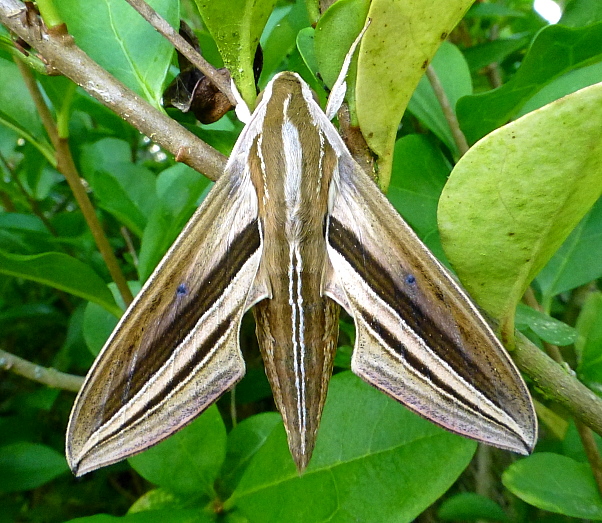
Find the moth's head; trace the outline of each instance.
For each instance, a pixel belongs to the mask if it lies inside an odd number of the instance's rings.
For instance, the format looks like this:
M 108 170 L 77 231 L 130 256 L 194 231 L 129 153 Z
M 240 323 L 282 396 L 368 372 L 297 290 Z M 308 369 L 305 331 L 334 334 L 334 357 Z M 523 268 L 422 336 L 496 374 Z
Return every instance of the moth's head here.
M 285 71 L 276 74 L 263 91 L 258 96 L 256 106 L 260 104 L 262 99 L 267 96 L 276 98 L 291 95 L 294 97 L 305 97 L 310 96 L 317 104 L 319 101 L 317 95 L 301 77 L 300 75 L 294 72 Z

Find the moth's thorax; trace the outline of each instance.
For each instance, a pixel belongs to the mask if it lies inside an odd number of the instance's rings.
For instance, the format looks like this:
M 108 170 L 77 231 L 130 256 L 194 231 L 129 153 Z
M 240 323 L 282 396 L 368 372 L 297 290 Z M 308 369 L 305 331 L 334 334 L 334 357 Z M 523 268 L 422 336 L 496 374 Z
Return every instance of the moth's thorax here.
M 263 108 L 262 123 L 253 139 L 249 159 L 251 179 L 257 191 L 259 208 L 262 219 L 266 241 L 275 238 L 280 246 L 293 242 L 304 244 L 313 251 L 313 242 L 317 243 L 314 249 L 324 252 L 324 220 L 327 213 L 329 187 L 336 164 L 336 155 L 318 124 L 312 115 L 318 107 L 307 85 L 302 84 L 296 75 L 284 73 L 274 80 L 271 88 L 264 93 L 260 104 Z

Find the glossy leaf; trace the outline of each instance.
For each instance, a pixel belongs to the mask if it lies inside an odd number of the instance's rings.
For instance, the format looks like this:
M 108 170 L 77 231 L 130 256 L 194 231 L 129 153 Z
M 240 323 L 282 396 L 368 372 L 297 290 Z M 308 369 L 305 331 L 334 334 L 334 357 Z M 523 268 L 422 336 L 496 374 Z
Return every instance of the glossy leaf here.
M 292 54 L 301 31 L 314 28 L 307 27 L 309 24 L 306 6 L 301 1 L 291 5 L 280 5 L 275 7 L 266 24 L 261 40 L 263 52 L 263 67 L 260 79 L 260 89 L 263 89 L 272 76 L 279 70 L 288 68 L 287 58 Z
M 574 343 L 577 338 L 577 331 L 571 326 L 523 304 L 518 303 L 516 318 L 516 327 L 519 329 L 529 328 L 543 340 L 554 345 L 565 346 Z
M 109 311 L 119 315 L 120 312 L 105 282 L 86 264 L 66 254 L 53 252 L 36 255 L 20 255 L 0 252 L 0 273 L 23 278 L 41 283 L 72 294 L 96 303 Z
M 437 224 L 437 207 L 439 198 L 451 169 L 449 162 L 435 145 L 424 136 L 416 135 L 407 135 L 396 142 L 391 181 L 387 194 L 389 200 L 420 237 L 440 259 L 445 259 L 441 246 Z
M 186 165 L 178 164 L 163 171 L 157 179 L 156 184 L 157 203 L 150 216 L 143 234 L 139 258 L 138 271 L 142 282 L 146 280 L 199 204 L 201 196 L 209 189 L 209 180 Z
M 264 444 L 277 425 L 281 423 L 282 419 L 278 413 L 272 412 L 265 412 L 246 419 L 232 429 L 228 436 L 227 452 L 225 461 L 223 467 L 223 475 L 221 479 L 226 487 L 232 492 L 252 459 Z
M 459 49 L 450 43 L 444 41 L 434 57 L 431 64 L 443 88 L 452 109 L 456 106 L 457 101 L 463 96 L 472 95 L 472 82 L 467 63 Z M 459 153 L 450 128 L 439 102 L 427 77 L 423 75 L 408 104 L 408 110 L 413 114 L 446 145 L 455 157 L 459 157 Z
M 183 429 L 157 445 L 136 456 L 129 459 L 130 463 L 137 472 L 149 481 L 174 493 L 185 495 L 204 493 L 209 494 L 213 492 L 213 484 L 224 461 L 226 448 L 226 430 L 216 406 L 212 406 L 208 409 L 198 418 Z
M 136 203 L 132 199 L 128 193 L 128 189 L 136 189 L 140 197 L 146 196 L 147 201 L 153 201 L 154 193 L 145 189 L 154 187 L 154 178 L 148 170 L 128 163 L 121 166 L 118 174 L 102 170 L 97 171 L 88 179 L 93 190 L 99 206 L 111 214 L 121 223 L 130 229 L 137 236 L 142 236 L 146 223 L 146 216 Z M 149 182 L 145 184 L 145 178 Z
M 13 492 L 30 490 L 41 486 L 62 474 L 68 472 L 67 462 L 62 454 L 47 446 L 35 443 L 25 442 L 17 442 L 0 447 L 0 492 Z
M 444 250 L 464 285 L 475 300 L 494 317 L 503 320 L 509 329 L 512 325 L 515 306 L 526 288 L 602 193 L 602 144 L 600 137 L 599 121 L 602 117 L 602 84 L 596 84 L 548 105 L 494 132 L 474 146 L 456 165 L 443 192 L 439 205 L 439 223 Z
M 83 336 L 87 346 L 93 356 L 97 356 L 116 325 L 126 307 L 122 297 L 114 283 L 110 283 L 109 287 L 119 308 L 118 313 L 112 313 L 101 307 L 95 303 L 89 302 L 85 308 L 83 318 Z M 134 297 L 140 291 L 141 285 L 138 281 L 129 281 L 128 286 Z
M 549 453 L 538 453 L 513 463 L 504 473 L 502 479 L 504 486 L 524 501 L 541 509 L 562 514 L 567 516 L 592 520 L 602 520 L 602 500 L 599 493 L 590 468 L 587 463 L 579 463 L 565 456 Z
M 161 108 L 161 99 L 165 76 L 169 68 L 173 51 L 172 44 L 152 28 L 132 7 L 122 0 L 99 0 L 92 2 L 81 0 L 62 0 L 56 3 L 56 7 L 67 24 L 70 34 L 74 36 L 76 44 L 104 68 L 156 107 Z M 175 28 L 179 28 L 179 4 L 170 0 L 149 0 L 149 4 L 157 11 Z
M 335 3 L 322 15 L 315 30 L 314 47 L 319 72 L 325 84 L 331 89 L 339 75 L 345 58 L 355 39 L 365 25 L 371 1 L 365 0 L 340 0 Z M 355 83 L 347 80 L 347 88 L 346 97 L 353 115 L 355 117 Z M 356 68 L 352 65 L 348 74 L 350 79 L 355 77 Z
M 489 498 L 470 492 L 463 492 L 452 497 L 444 501 L 439 508 L 437 514 L 440 519 L 446 521 L 475 521 L 482 520 L 504 522 L 509 522 L 510 518 L 498 504 Z
M 578 356 L 578 364 L 577 371 L 580 378 L 591 388 L 599 394 L 602 394 L 602 293 L 595 292 L 589 295 L 578 319 L 576 327 L 579 333 L 579 338 L 575 346 Z
M 558 294 L 578 287 L 594 280 L 602 276 L 602 201 L 599 200 L 575 228 L 548 263 L 537 276 L 537 282 L 542 293 L 542 303 L 547 307 L 553 297 Z
M 73 519 L 69 523 L 167 523 L 210 523 L 216 521 L 209 514 L 205 514 L 197 509 L 180 509 L 168 508 L 170 509 L 144 511 L 130 514 L 120 517 L 103 514 Z
M 554 25 L 544 28 L 536 37 L 518 71 L 504 86 L 491 91 L 462 99 L 457 108 L 460 125 L 468 140 L 472 143 L 505 123 L 515 115 L 522 106 L 546 84 L 555 78 L 576 68 L 602 59 L 602 22 L 588 27 L 575 29 Z
M 0 57 L 0 78 L 2 78 L 2 87 L 0 90 L 0 124 L 4 125 L 8 125 L 18 132 L 21 137 L 39 142 L 43 142 L 47 141 L 38 113 L 26 87 L 20 72 L 14 63 Z
M 517 35 L 512 38 L 494 40 L 473 46 L 465 50 L 465 58 L 471 71 L 476 71 L 493 63 L 501 62 L 513 53 L 527 46 L 530 39 L 526 36 Z M 480 4 L 483 5 L 494 5 L 492 4 Z
M 411 521 L 450 486 L 468 463 L 476 447 L 474 442 L 448 433 L 411 413 L 349 372 L 342 372 L 332 379 L 313 458 L 304 474 L 299 476 L 288 452 L 284 430 L 279 424 L 253 459 L 225 507 L 239 509 L 250 521 L 273 522 L 334 522 L 354 520 L 403 523 Z

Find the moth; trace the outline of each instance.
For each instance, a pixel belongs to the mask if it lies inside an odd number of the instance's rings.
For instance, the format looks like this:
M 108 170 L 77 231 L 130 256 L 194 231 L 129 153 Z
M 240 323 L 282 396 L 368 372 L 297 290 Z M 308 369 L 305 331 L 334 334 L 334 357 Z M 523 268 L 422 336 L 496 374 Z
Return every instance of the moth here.
M 470 299 L 408 226 L 350 154 L 331 121 L 318 105 L 309 86 L 296 73 L 282 72 L 268 84 L 235 145 L 224 172 L 122 318 L 93 365 L 74 404 L 67 432 L 66 455 L 73 472 L 80 475 L 131 456 L 161 441 L 194 419 L 244 376 L 245 366 L 239 345 L 239 331 L 243 314 L 253 307 L 265 369 L 287 433 L 290 450 L 299 472 L 307 466 L 313 451 L 337 344 L 339 307 L 343 307 L 355 321 L 356 338 L 351 367 L 354 373 L 417 413 L 453 432 L 518 453 L 530 453 L 536 438 L 536 419 L 528 390 L 514 364 Z M 326 109 L 332 116 L 338 102 Z

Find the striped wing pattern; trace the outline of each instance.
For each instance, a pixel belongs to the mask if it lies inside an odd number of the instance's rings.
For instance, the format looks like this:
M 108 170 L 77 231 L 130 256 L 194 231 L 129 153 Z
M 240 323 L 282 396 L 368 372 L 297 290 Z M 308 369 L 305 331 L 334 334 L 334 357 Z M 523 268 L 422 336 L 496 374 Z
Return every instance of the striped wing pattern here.
M 355 320 L 356 340 L 352 361 L 353 372 L 424 417 L 449 430 L 495 446 L 525 454 L 532 450 L 536 436 L 536 419 L 528 391 L 516 367 L 489 327 L 464 292 L 400 217 L 387 200 L 351 157 L 342 157 L 339 190 L 330 214 L 327 231 L 328 252 L 334 272 L 331 288 L 342 288 L 330 294 L 341 303 Z
M 126 312 L 91 369 L 74 405 L 67 432 L 67 458 L 72 469 L 79 475 L 133 455 L 162 440 L 192 420 L 242 377 L 245 369 L 239 345 L 240 322 L 252 289 L 262 252 L 262 238 L 257 213 L 257 198 L 250 181 L 231 165 L 230 176 L 226 173 L 214 187 Z M 222 223 L 226 235 L 216 230 L 214 223 Z

